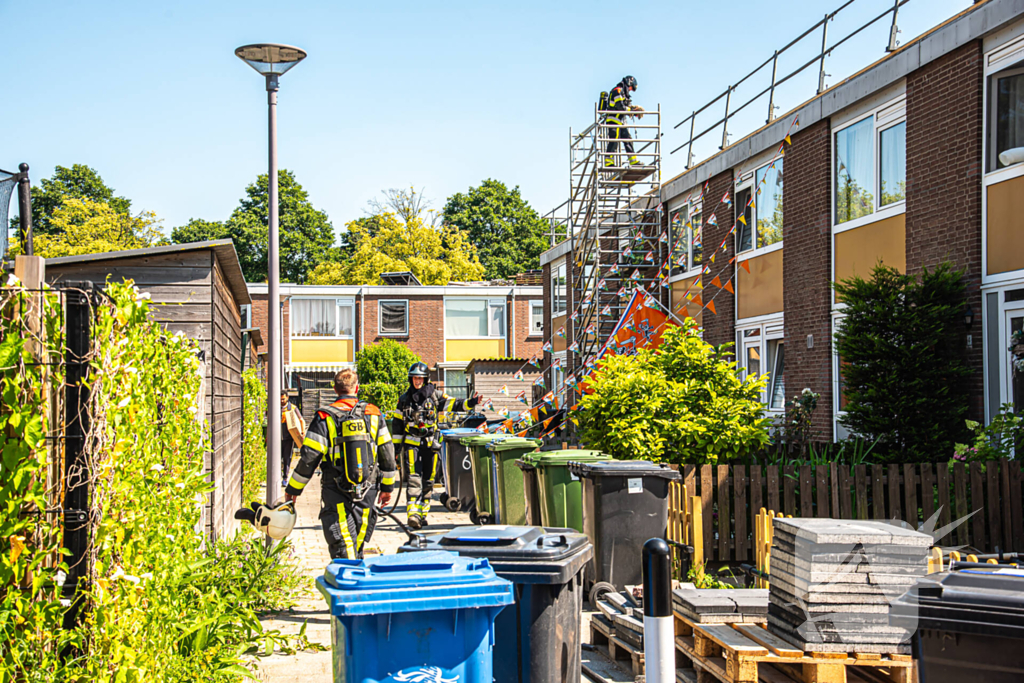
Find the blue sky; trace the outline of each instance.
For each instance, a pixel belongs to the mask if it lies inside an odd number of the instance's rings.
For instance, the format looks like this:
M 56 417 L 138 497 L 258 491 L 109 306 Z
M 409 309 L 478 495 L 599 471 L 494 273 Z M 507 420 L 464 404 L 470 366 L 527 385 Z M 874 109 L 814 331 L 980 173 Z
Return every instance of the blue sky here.
M 491 177 L 520 187 L 526 199 L 543 214 L 568 195 L 568 132 L 591 123 L 594 98 L 629 72 L 640 81 L 634 100 L 649 109 L 662 105 L 665 180 L 682 171 L 685 153 L 667 154 L 686 139 L 673 126 L 841 3 L 801 0 L 768 3 L 749 0 L 660 2 L 265 2 L 261 0 L 152 3 L 54 0 L 0 1 L 5 70 L 3 107 L 0 111 L 0 167 L 13 171 L 22 160 L 31 164 L 33 180 L 50 176 L 55 165 L 88 164 L 136 208 L 155 211 L 167 230 L 192 218 L 226 219 L 257 174 L 266 172 L 266 95 L 261 78 L 232 54 L 238 45 L 264 41 L 290 43 L 308 50 L 309 58 L 282 78 L 279 111 L 280 166 L 293 170 L 317 207 L 326 211 L 337 229 L 364 213 L 366 202 L 388 187 L 422 187 L 439 210 L 446 197 Z M 885 20 L 838 49 L 825 68 L 831 84 L 880 57 L 889 32 Z M 971 4 L 971 0 L 917 0 L 900 10 L 901 40 L 906 41 Z M 893 0 L 858 0 L 829 27 L 834 40 L 891 5 Z M 783 112 L 813 94 L 818 75 L 813 67 L 778 93 Z M 738 138 L 763 123 L 766 105 L 756 104 L 733 126 Z M 803 62 L 818 49 L 819 33 L 780 63 L 780 73 Z M 713 135 L 697 150 L 699 159 L 712 153 L 720 135 Z

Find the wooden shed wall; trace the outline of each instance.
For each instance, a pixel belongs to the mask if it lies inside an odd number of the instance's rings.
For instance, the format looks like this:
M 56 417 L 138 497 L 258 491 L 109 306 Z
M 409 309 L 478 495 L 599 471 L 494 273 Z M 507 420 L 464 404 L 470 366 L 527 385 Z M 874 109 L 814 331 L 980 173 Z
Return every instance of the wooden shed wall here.
M 213 338 L 211 363 L 213 379 L 213 395 L 211 429 L 213 456 L 212 473 L 217 486 L 213 503 L 213 527 L 223 534 L 233 531 L 237 524 L 232 513 L 241 506 L 243 468 L 241 443 L 242 421 L 242 392 L 241 365 L 242 359 L 240 314 L 219 262 L 214 254 L 213 271 L 213 304 L 212 308 Z
M 539 376 L 539 372 L 524 370 L 523 382 L 514 378 L 514 373 L 520 368 L 519 364 L 512 364 L 496 367 L 486 366 L 474 368 L 470 378 L 472 392 L 479 393 L 486 398 L 492 400 L 495 410 L 505 407 L 511 412 L 520 412 L 530 407 L 515 398 L 518 393 L 526 391 L 526 399 L 532 405 L 533 386 L 532 382 Z M 498 393 L 503 385 L 508 386 L 509 396 Z
M 214 449 L 206 454 L 204 466 L 216 488 L 209 495 L 203 511 L 203 524 L 210 537 L 222 536 L 234 519 L 223 512 L 230 507 L 232 512 L 240 499 L 240 431 L 235 447 L 239 452 L 237 456 L 218 453 L 217 436 L 227 445 L 231 432 L 223 430 L 232 420 L 224 414 L 234 405 L 239 424 L 241 420 L 241 383 L 237 382 L 236 396 L 231 396 L 231 377 L 225 377 L 226 370 L 216 367 L 217 346 L 237 349 L 240 344 L 240 330 L 237 308 L 219 270 L 220 288 L 215 287 L 214 252 L 207 250 L 59 265 L 47 264 L 46 278 L 50 283 L 87 280 L 99 284 L 109 281 L 133 280 L 139 289 L 150 294 L 152 303 L 151 316 L 171 333 L 179 332 L 194 340 L 205 355 L 206 416 Z M 229 486 L 238 487 L 238 492 L 232 496 L 233 487 L 223 491 L 224 461 L 238 460 L 239 472 Z M 215 338 L 215 291 L 221 308 L 227 310 L 226 320 L 219 323 L 225 339 Z M 215 415 L 221 415 L 219 436 Z M 220 354 L 223 361 L 229 352 L 221 350 Z

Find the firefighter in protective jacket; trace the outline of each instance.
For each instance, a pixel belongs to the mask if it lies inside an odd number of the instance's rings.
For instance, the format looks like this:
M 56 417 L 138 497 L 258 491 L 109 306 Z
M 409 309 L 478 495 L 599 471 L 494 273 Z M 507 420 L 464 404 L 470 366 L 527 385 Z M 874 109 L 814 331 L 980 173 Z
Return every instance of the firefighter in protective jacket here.
M 471 410 L 480 400 L 479 394 L 464 400 L 453 399 L 428 382 L 429 368 L 422 362 L 411 365 L 409 372 L 410 387 L 399 399 L 397 407 L 398 413 L 392 424 L 395 444 L 399 454 L 408 468 L 407 505 L 408 524 L 413 530 L 426 526 L 433 484 L 437 474 L 438 456 L 441 446 L 441 437 L 438 427 L 438 414 L 444 412 L 463 412 Z
M 319 465 L 322 472 L 322 503 L 319 517 L 332 558 L 361 559 L 364 546 L 371 538 L 377 519 L 374 503 L 376 498 L 382 507 L 390 501 L 395 482 L 396 465 L 392 438 L 379 407 L 358 400 L 358 378 L 352 369 L 344 369 L 335 376 L 334 388 L 339 400 L 319 410 L 307 430 L 299 459 L 286 488 L 286 500 L 293 501 L 299 496 Z
M 625 124 L 625 119 L 630 111 L 642 111 L 641 107 L 632 104 L 630 95 L 637 90 L 637 80 L 631 76 L 625 76 L 610 92 L 608 98 L 608 108 L 616 113 L 606 115 L 605 122 L 610 140 L 607 144 L 604 166 L 608 167 L 615 166 L 615 155 L 619 144 L 618 140 L 623 140 L 624 151 L 629 155 L 628 160 L 629 165 L 639 165 L 640 161 L 634 155 L 634 148 L 630 134 Z

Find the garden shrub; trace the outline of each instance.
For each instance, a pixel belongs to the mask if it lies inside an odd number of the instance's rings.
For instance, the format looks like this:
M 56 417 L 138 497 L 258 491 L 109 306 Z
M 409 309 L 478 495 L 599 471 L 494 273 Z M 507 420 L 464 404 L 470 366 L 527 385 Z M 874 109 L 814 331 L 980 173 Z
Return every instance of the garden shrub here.
M 399 342 L 389 339 L 385 339 L 377 343 L 368 345 L 356 353 L 356 369 L 360 383 L 360 397 L 378 406 L 384 411 L 392 410 L 396 407 L 398 397 L 408 388 L 408 370 L 411 365 L 421 361 L 420 357 Z
M 242 373 L 243 385 L 243 441 L 242 446 L 243 468 L 243 502 L 254 501 L 258 499 L 260 488 L 266 481 L 267 473 L 267 458 L 265 438 L 265 425 L 267 410 L 267 389 L 259 375 L 258 368 L 251 368 Z
M 669 326 L 658 350 L 640 350 L 633 356 L 614 355 L 605 359 L 588 384 L 594 391 L 582 398 L 579 422 L 581 437 L 587 445 L 620 459 L 648 459 L 659 462 L 703 464 L 748 456 L 764 447 L 769 441 L 768 426 L 760 396 L 766 384 L 766 376 L 740 379 L 736 372 L 736 364 L 729 359 L 731 344 L 715 347 L 703 341 L 695 322 L 688 318 L 682 326 Z
M 845 317 L 835 333 L 836 350 L 840 357 L 846 397 L 845 415 L 839 419 L 852 433 L 879 443 L 874 454 L 883 461 L 926 462 L 949 459 L 954 443 L 966 441 L 965 419 L 968 408 L 965 379 L 971 374 L 965 363 L 964 290 L 963 274 L 947 263 L 914 277 L 880 264 L 874 268 L 870 281 L 857 277 L 834 284 L 837 297 L 846 304 Z
M 398 400 L 401 394 L 406 389 L 384 382 L 373 382 L 366 384 L 360 384 L 360 388 L 359 395 L 360 399 L 377 406 L 385 413 L 396 409 Z
M 970 462 L 978 461 L 983 462 L 1005 458 L 1010 459 L 1024 459 L 1024 417 L 1016 414 L 1012 403 L 1007 403 L 1000 406 L 1000 411 L 986 427 L 975 421 L 967 420 L 965 423 L 972 436 L 970 443 L 957 443 L 954 447 L 953 461 Z

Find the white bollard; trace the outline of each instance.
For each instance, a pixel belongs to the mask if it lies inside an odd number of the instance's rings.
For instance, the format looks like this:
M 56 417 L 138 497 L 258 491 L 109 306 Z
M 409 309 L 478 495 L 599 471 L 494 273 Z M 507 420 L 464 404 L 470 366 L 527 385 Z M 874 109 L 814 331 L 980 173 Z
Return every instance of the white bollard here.
M 645 677 L 646 683 L 675 683 L 674 620 L 672 610 L 671 583 L 671 552 L 667 542 L 659 538 L 652 538 L 645 543 L 643 549 L 643 584 Z

